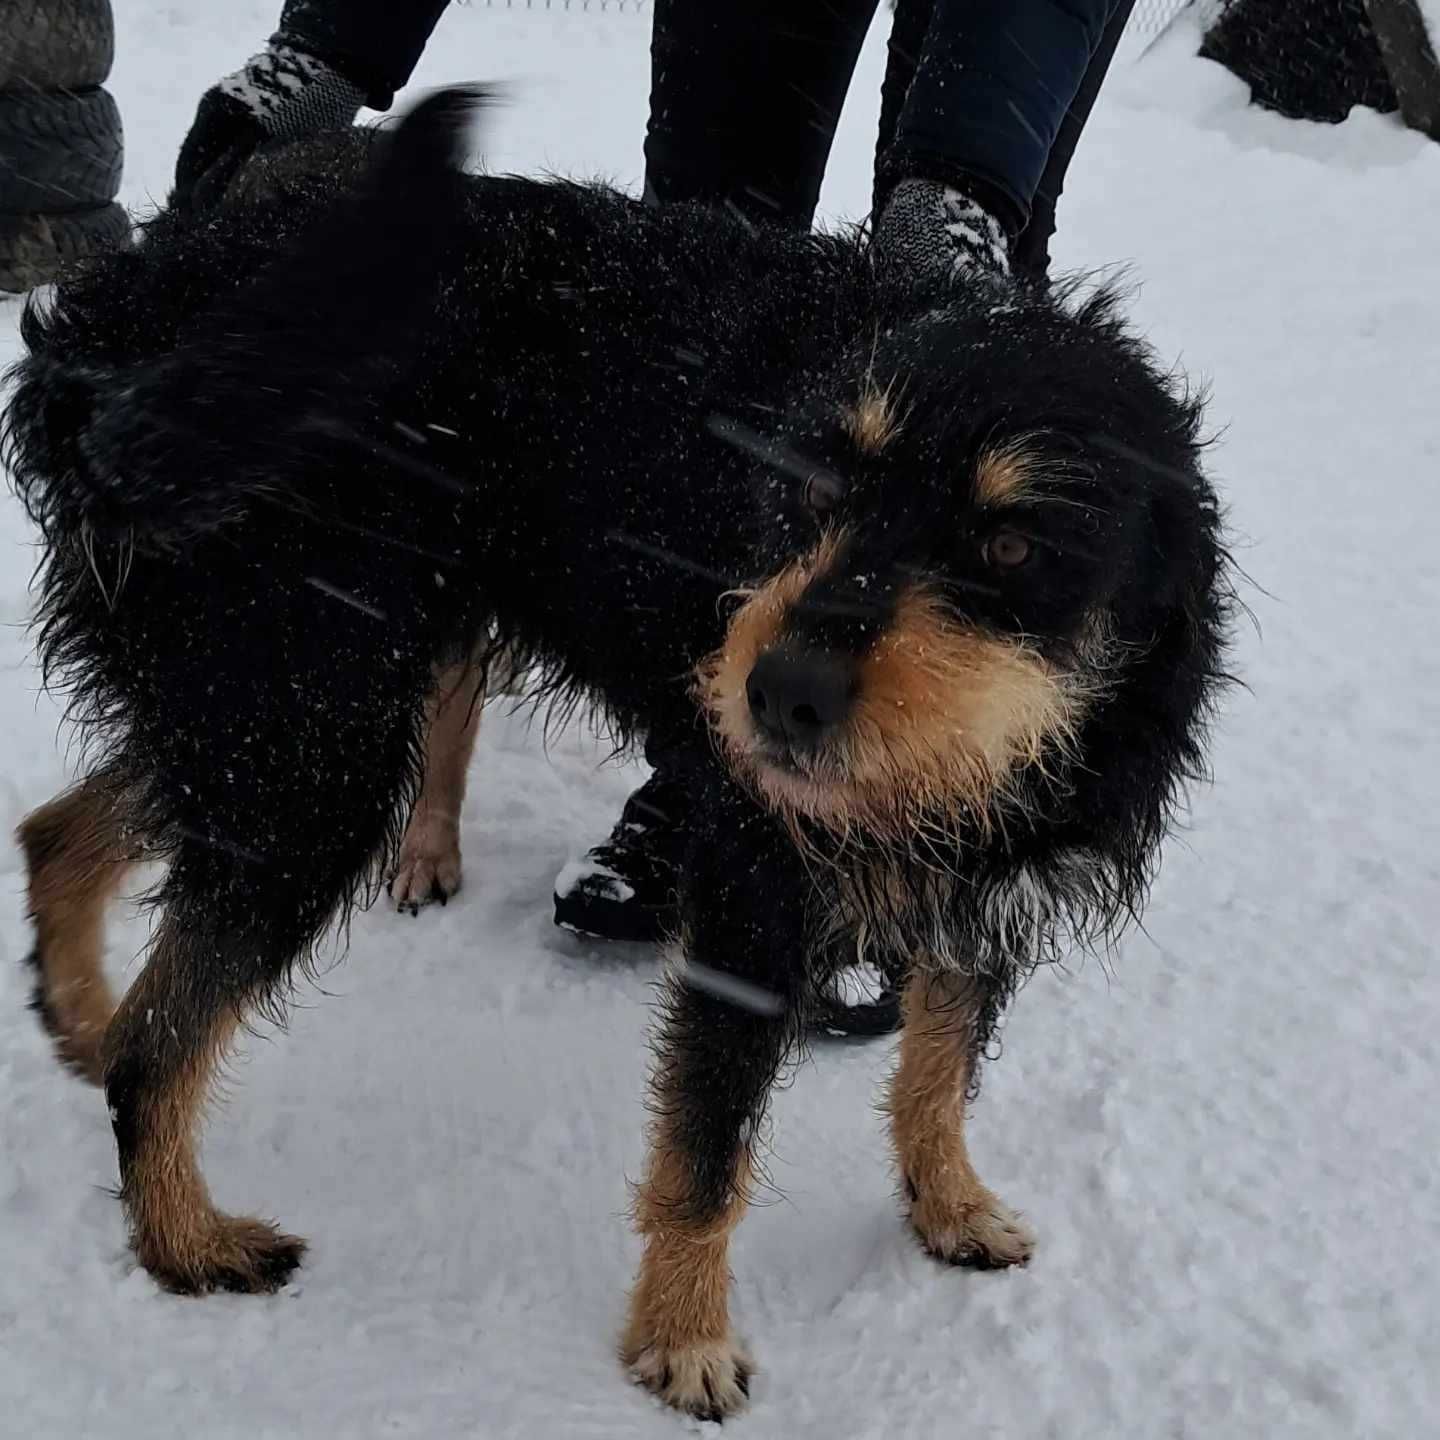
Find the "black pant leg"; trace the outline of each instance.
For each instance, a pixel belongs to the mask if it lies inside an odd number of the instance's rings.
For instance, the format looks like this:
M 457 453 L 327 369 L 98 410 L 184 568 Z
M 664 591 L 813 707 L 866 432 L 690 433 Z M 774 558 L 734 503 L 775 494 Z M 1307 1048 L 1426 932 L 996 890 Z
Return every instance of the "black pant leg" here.
M 393 101 L 395 91 L 407 83 L 448 0 L 286 0 L 274 42 L 291 43 L 321 58 L 367 91 L 366 103 L 375 109 L 386 109 Z
M 898 181 L 913 175 L 954 184 L 971 192 L 1016 234 L 1028 223 L 1032 201 L 1065 117 L 1084 82 L 1091 59 L 1100 49 L 1118 0 L 901 0 L 896 24 L 903 40 L 892 46 L 892 72 L 887 81 L 891 129 L 882 132 L 882 149 L 877 161 L 876 199 L 879 205 Z
M 652 36 L 652 80 L 650 116 L 645 145 L 647 199 L 656 204 L 693 199 L 729 205 L 752 221 L 771 221 L 806 230 L 811 225 L 839 114 L 878 0 L 656 0 Z
M 1050 264 L 1049 243 L 1056 229 L 1056 209 L 1068 167 L 1134 7 L 1134 0 L 1118 0 L 1104 33 L 1100 47 L 1091 58 L 1080 87 L 1061 124 L 1033 198 L 1030 220 L 1016 242 L 1012 258 L 1016 270 L 1031 279 L 1044 281 Z
M 899 0 L 894 9 L 887 49 L 887 65 L 882 87 L 882 100 L 875 156 L 875 188 L 871 207 L 877 216 L 885 196 L 881 194 L 879 183 L 884 161 L 893 146 L 899 122 L 927 37 L 934 9 L 934 0 Z M 885 189 L 886 195 L 895 182 L 890 180 Z

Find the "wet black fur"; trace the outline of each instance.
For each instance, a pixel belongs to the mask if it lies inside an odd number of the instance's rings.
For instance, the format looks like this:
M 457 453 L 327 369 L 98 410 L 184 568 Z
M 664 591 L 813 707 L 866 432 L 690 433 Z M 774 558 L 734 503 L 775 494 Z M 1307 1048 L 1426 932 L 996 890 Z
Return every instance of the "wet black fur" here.
M 20 496 L 44 534 L 38 637 L 48 679 L 67 688 L 89 745 L 135 794 L 147 835 L 172 864 L 157 900 L 186 928 L 190 958 L 165 1035 L 112 1038 L 110 1093 L 123 1139 L 144 1095 L 178 1064 L 188 1033 L 222 1008 L 274 1001 L 293 965 L 384 865 L 418 785 L 422 708 L 436 661 L 464 652 L 486 628 L 541 664 L 543 694 L 597 706 L 622 743 L 658 731 L 689 757 L 694 815 L 681 906 L 689 960 L 748 980 L 777 997 L 776 1014 L 757 1014 L 690 984 L 674 987 L 663 1032 L 661 1103 L 697 1174 L 696 1208 L 710 1212 L 728 1193 L 739 1138 L 756 1118 L 808 1004 L 836 874 L 866 872 L 866 837 L 836 848 L 817 834 L 818 866 L 717 758 L 691 698 L 692 667 L 721 641 L 734 588 L 761 580 L 815 545 L 818 521 L 801 503 L 804 477 L 823 466 L 848 487 L 835 517 L 855 538 L 795 623 L 813 641 L 859 653 L 883 631 L 900 588 L 918 577 L 941 587 L 959 615 L 1075 665 L 1081 617 L 1106 614 L 1114 661 L 1073 756 L 1021 781 L 1019 800 L 991 836 L 953 832 L 899 857 L 938 924 L 991 980 L 982 1040 L 1019 976 L 1070 938 L 1107 934 L 1139 907 L 1184 780 L 1203 771 L 1202 733 L 1219 680 L 1229 600 L 1215 497 L 1199 468 L 1198 407 L 1123 327 L 1112 299 L 959 291 L 942 306 L 875 289 L 857 237 L 797 238 L 693 208 L 652 210 L 599 187 L 459 175 L 453 162 L 465 96 L 432 100 L 390 140 L 336 136 L 207 219 L 162 213 L 135 253 L 109 257 L 30 310 L 4 438 Z M 1032 435 L 1051 476 L 1042 495 L 1007 518 L 1036 539 L 1036 562 L 998 583 L 978 558 L 987 525 L 969 494 L 981 449 Z M 859 454 L 839 420 L 870 377 L 893 388 L 905 424 L 879 457 Z

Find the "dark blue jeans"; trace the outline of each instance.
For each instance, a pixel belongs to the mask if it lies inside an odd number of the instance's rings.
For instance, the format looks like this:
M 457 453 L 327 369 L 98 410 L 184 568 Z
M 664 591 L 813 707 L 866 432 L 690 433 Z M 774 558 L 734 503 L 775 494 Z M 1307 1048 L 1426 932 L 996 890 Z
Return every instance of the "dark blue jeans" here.
M 1016 235 L 1016 263 L 1042 275 L 1064 174 L 1134 0 L 898 0 L 891 38 L 876 160 L 876 205 L 906 175 L 945 180 L 971 192 Z M 734 206 L 749 216 L 809 228 L 841 109 L 877 0 L 654 0 L 651 113 L 645 148 L 648 196 L 658 201 L 698 197 Z M 317 53 L 367 89 L 368 104 L 384 109 L 407 80 L 448 0 L 286 0 L 277 36 Z
M 1016 237 L 1015 260 L 1020 269 L 1043 276 L 1063 177 L 1127 20 L 1134 0 L 899 0 L 892 28 L 876 157 L 876 209 L 897 181 L 912 176 L 954 183 L 987 206 Z M 701 197 L 729 204 L 748 216 L 809 228 L 838 119 L 877 0 L 656 0 L 652 49 L 651 118 L 646 142 L 647 194 L 656 201 Z

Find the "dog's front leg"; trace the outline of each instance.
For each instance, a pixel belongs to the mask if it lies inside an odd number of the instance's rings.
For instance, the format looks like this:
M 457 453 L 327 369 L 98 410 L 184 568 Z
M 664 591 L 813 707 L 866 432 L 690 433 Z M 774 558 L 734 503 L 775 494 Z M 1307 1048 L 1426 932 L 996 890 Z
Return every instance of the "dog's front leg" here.
M 928 1253 L 955 1265 L 988 1269 L 1027 1264 L 1036 1241 L 1028 1226 L 983 1184 L 972 1165 L 965 1140 L 966 1103 L 978 1056 L 981 1018 L 994 982 L 944 969 L 930 970 L 920 967 L 911 975 L 904 992 L 899 1064 L 892 1079 L 889 1101 L 893 1137 L 911 1223 Z
M 674 1406 L 702 1418 L 721 1419 L 744 1406 L 752 1364 L 730 1325 L 728 1242 L 750 1199 L 755 1143 L 771 1087 L 795 1040 L 803 983 L 805 874 L 788 840 L 768 816 L 718 784 L 697 798 L 698 830 L 682 887 L 683 936 L 681 961 L 672 975 L 657 1044 L 651 1099 L 653 1116 L 647 1172 L 636 1193 L 635 1216 L 646 1245 L 620 1353 L 639 1381 Z

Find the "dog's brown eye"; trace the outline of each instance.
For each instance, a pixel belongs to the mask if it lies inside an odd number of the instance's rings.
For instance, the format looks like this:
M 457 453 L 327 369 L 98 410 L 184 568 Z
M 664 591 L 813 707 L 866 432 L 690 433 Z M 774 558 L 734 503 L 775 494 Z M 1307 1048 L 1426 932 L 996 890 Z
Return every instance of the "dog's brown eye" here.
M 1022 566 L 1030 559 L 1033 552 L 1033 545 L 1029 538 L 1018 532 L 1010 530 L 1001 530 L 992 535 L 983 545 L 982 554 L 987 564 L 997 569 L 1010 570 Z
M 817 471 L 809 476 L 804 485 L 803 498 L 807 507 L 817 515 L 827 514 L 836 508 L 845 495 L 845 484 L 839 477 L 824 471 Z

